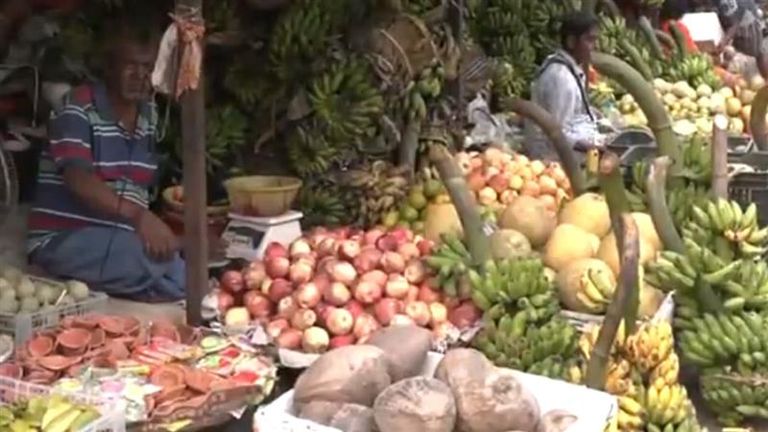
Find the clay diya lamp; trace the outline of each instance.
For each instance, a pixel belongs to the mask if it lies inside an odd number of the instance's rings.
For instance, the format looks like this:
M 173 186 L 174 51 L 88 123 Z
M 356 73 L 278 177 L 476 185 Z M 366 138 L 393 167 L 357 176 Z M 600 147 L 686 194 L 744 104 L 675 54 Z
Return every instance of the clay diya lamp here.
M 26 349 L 29 355 L 33 358 L 45 357 L 51 354 L 55 350 L 56 341 L 53 337 L 43 334 L 39 334 L 27 342 Z
M 58 372 L 63 371 L 78 363 L 82 361 L 82 357 L 68 357 L 61 355 L 51 355 L 38 359 L 39 364 L 44 368 L 51 371 Z
M 64 373 L 67 377 L 74 378 L 80 375 L 83 371 L 85 367 L 85 365 L 81 364 L 75 364 L 75 365 L 68 367 Z
M 180 386 L 184 387 L 184 372 L 178 368 L 168 365 L 157 367 L 150 375 L 150 382 L 155 385 L 165 388 L 171 388 Z
M 107 336 L 112 337 L 119 337 L 125 335 L 124 328 L 125 326 L 124 321 L 122 318 L 114 316 L 102 316 L 98 321 L 98 326 L 106 332 Z
M 97 315 L 92 314 L 74 317 L 73 316 L 71 327 L 81 328 L 86 329 L 94 329 L 99 326 L 99 321 L 100 317 Z
M 141 328 L 141 321 L 134 317 L 127 316 L 122 318 L 124 322 L 123 325 L 123 333 L 126 335 L 136 336 Z
M 69 356 L 82 356 L 89 347 L 92 340 L 92 334 L 89 330 L 81 328 L 71 328 L 63 331 L 57 336 L 57 342 L 63 354 Z
M 0 376 L 16 379 L 21 379 L 23 375 L 23 368 L 17 364 L 13 363 L 5 363 L 0 365 Z
M 106 350 L 106 354 L 110 359 L 121 360 L 125 360 L 129 358 L 131 354 L 129 350 L 124 343 L 117 340 L 111 340 L 106 343 L 104 347 Z
M 92 330 L 91 335 L 90 348 L 92 349 L 97 348 L 103 346 L 106 340 L 106 334 L 104 330 L 100 328 L 95 328 L 97 329 Z
M 154 339 L 166 339 L 175 342 L 180 342 L 181 337 L 178 330 L 175 326 L 169 325 L 160 325 L 154 324 L 150 331 L 150 337 Z

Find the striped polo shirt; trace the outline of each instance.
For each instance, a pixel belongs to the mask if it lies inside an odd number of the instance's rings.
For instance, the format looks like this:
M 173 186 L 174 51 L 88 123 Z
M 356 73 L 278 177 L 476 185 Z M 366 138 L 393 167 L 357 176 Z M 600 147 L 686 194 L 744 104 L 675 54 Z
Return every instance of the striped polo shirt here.
M 35 199 L 29 218 L 28 251 L 32 252 L 58 233 L 90 226 L 105 226 L 128 230 L 133 230 L 128 221 L 98 212 L 79 200 L 64 184 L 63 172 L 66 167 L 75 166 L 92 171 L 122 198 L 144 207 L 148 206 L 149 194 L 148 189 L 154 183 L 157 166 L 157 159 L 154 153 L 154 138 L 157 119 L 155 106 L 151 103 L 142 104 L 135 130 L 132 134 L 121 125 L 113 114 L 104 83 L 94 83 L 75 88 L 67 97 L 63 108 L 53 114 L 49 124 L 49 144 L 41 154 Z

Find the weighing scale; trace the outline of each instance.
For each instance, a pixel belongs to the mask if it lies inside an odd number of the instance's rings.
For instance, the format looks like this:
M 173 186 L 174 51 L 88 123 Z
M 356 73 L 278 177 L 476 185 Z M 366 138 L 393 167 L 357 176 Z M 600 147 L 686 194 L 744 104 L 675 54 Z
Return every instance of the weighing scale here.
M 267 246 L 271 243 L 276 242 L 287 246 L 302 235 L 300 221 L 303 216 L 301 212 L 291 210 L 281 216 L 267 217 L 258 217 L 246 216 L 234 213 L 228 213 L 229 221 L 222 236 L 227 245 L 226 255 L 227 259 L 244 259 L 252 262 L 263 257 Z

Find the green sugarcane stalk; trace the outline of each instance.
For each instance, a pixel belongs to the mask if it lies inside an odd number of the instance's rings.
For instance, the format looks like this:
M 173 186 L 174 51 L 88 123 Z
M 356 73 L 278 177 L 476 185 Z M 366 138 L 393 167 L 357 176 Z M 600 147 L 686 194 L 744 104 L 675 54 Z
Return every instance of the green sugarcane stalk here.
M 676 48 L 677 46 L 676 52 L 678 59 L 682 60 L 690 54 L 687 47 L 686 38 L 680 30 L 677 24 L 677 21 L 671 21 L 669 25 L 670 32 L 675 42 Z
M 682 168 L 682 160 L 680 151 L 681 145 L 676 135 L 674 134 L 669 116 L 663 104 L 656 95 L 654 90 L 650 83 L 644 79 L 642 75 L 630 65 L 618 58 L 604 53 L 594 53 L 592 57 L 592 63 L 599 73 L 614 80 L 631 94 L 647 118 L 649 127 L 654 134 L 657 143 L 657 147 L 660 155 L 669 157 L 674 163 L 671 169 L 673 175 L 679 172 Z
M 765 86 L 757 92 L 753 101 L 750 116 L 750 130 L 758 150 L 763 151 L 768 151 L 768 124 L 766 124 L 766 113 L 768 106 L 768 86 Z
M 444 145 L 431 145 L 429 149 L 429 158 L 436 168 L 456 209 L 462 224 L 466 242 L 475 265 L 480 265 L 490 260 L 490 241 L 484 230 L 484 224 L 480 213 L 478 204 L 470 190 L 458 165 Z
M 660 43 L 656 36 L 654 29 L 649 19 L 645 16 L 641 16 L 638 21 L 639 28 L 641 33 L 645 38 L 651 48 L 651 54 L 659 59 L 664 59 L 664 52 Z
M 646 197 L 648 202 L 649 212 L 652 218 L 655 228 L 659 235 L 666 250 L 684 254 L 685 250 L 684 243 L 676 229 L 673 219 L 666 202 L 666 189 L 667 173 L 668 169 L 671 164 L 671 160 L 665 156 L 657 158 L 652 162 L 646 182 Z
M 630 334 L 635 324 L 635 320 L 629 321 L 633 294 L 639 292 L 639 233 L 633 217 L 628 213 L 623 213 L 620 218 L 618 226 L 614 225 L 613 229 L 617 234 L 616 239 L 621 261 L 621 270 L 617 292 L 607 309 L 605 317 L 587 365 L 585 383 L 588 387 L 598 390 L 604 391 L 611 351 L 613 345 L 622 320 L 625 322 L 626 334 Z
M 676 53 L 677 49 L 677 45 L 674 39 L 667 33 L 662 30 L 658 29 L 654 29 L 654 32 L 657 39 L 661 44 L 666 46 L 670 51 L 672 53 Z
M 564 170 L 569 178 L 571 186 L 575 196 L 582 194 L 588 190 L 587 180 L 582 169 L 570 144 L 563 133 L 562 126 L 545 110 L 533 102 L 518 98 L 510 98 L 505 103 L 505 108 L 515 113 L 532 121 L 542 130 L 549 140 L 553 144 L 561 162 Z

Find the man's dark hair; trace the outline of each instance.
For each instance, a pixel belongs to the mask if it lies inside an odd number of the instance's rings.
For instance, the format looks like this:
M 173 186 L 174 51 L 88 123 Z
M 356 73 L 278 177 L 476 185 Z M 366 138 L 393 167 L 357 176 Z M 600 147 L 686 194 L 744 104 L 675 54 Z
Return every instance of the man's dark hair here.
M 163 28 L 163 23 L 158 14 L 142 10 L 142 7 L 137 10 L 131 10 L 131 13 L 123 13 L 106 19 L 104 23 L 102 45 L 102 61 L 109 62 L 116 53 L 116 51 L 122 44 L 129 43 L 147 46 L 158 46 Z
M 665 0 L 660 12 L 660 18 L 663 20 L 676 20 L 682 17 L 689 9 L 689 5 L 687 0 Z
M 563 19 L 560 32 L 561 42 L 565 47 L 568 37 L 572 36 L 578 38 L 599 26 L 599 19 L 592 13 L 579 11 L 566 15 Z

